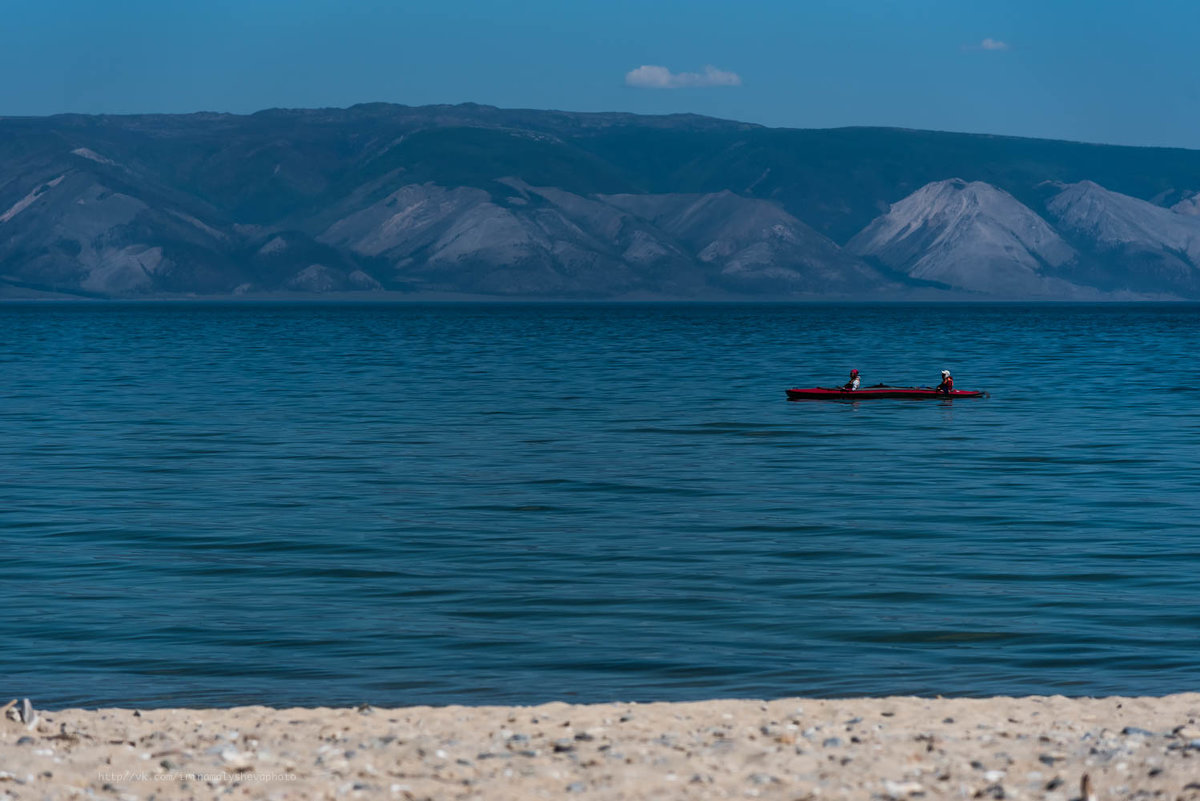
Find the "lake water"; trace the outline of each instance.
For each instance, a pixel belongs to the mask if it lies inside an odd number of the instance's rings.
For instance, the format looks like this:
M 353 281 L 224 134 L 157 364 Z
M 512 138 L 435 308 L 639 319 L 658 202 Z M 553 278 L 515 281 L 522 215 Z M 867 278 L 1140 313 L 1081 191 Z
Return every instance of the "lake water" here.
M 881 694 L 1159 694 L 1200 688 L 1200 305 L 317 305 L 161 304 L 0 305 L 3 404 L 0 408 L 0 700 L 25 695 L 44 706 L 139 705 L 509 703 Z M 787 402 L 785 387 L 841 384 L 852 366 L 870 383 L 931 384 L 949 367 L 960 389 L 988 389 L 988 399 L 947 401 Z

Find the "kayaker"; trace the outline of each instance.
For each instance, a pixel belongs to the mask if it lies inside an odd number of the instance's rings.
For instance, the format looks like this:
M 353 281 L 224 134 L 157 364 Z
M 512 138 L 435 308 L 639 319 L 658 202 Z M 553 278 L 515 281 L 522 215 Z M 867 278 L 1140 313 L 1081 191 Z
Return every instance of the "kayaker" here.
M 953 391 L 953 378 L 948 370 L 942 370 L 941 375 L 942 381 L 936 388 L 937 391 L 949 394 Z
M 858 390 L 860 386 L 859 371 L 853 368 L 850 372 L 850 379 L 843 387 L 844 390 L 854 391 Z

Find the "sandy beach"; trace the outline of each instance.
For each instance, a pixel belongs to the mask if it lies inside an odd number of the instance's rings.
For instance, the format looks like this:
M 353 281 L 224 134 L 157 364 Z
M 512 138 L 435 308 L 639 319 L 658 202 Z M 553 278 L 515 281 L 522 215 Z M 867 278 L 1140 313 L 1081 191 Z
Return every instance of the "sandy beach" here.
M 1200 693 L 1153 698 L 1072 699 L 1063 697 L 935 699 L 930 698 L 730 700 L 683 703 L 570 705 L 558 703 L 529 707 L 294 708 L 38 710 L 20 703 L 9 705 L 0 721 L 0 799 L 99 797 L 124 799 L 253 798 L 539 799 L 895 798 L 1200 799 Z

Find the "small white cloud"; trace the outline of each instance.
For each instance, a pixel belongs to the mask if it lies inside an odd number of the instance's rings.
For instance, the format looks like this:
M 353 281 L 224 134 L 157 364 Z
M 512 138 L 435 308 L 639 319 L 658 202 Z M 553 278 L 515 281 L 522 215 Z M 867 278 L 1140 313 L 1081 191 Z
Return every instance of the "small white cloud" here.
M 705 67 L 704 72 L 700 73 L 691 72 L 673 73 L 666 67 L 654 65 L 643 65 L 625 74 L 625 82 L 627 86 L 651 89 L 668 89 L 697 87 L 740 86 L 743 82 L 738 74 L 718 69 L 710 65 Z
M 983 50 L 996 51 L 1002 51 L 1009 50 L 1010 46 L 1006 43 L 1002 41 L 989 38 L 985 38 L 980 43 L 978 47 Z

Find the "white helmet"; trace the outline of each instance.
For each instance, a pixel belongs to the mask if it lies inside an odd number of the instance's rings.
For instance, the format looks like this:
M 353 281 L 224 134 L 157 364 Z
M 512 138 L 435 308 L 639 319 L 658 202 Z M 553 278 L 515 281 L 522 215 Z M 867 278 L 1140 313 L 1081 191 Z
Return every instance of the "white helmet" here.
M 940 374 L 944 377 L 945 377 L 950 375 L 950 371 L 943 369 Z

